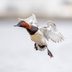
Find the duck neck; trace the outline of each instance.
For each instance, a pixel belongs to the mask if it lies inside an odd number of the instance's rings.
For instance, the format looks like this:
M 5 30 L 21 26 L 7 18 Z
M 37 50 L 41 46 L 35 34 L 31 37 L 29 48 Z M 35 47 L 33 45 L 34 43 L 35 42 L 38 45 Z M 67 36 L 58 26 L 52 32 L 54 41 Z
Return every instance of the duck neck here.
M 38 30 L 38 27 L 32 26 L 31 29 L 27 29 L 27 31 L 28 31 L 30 35 L 34 35 Z

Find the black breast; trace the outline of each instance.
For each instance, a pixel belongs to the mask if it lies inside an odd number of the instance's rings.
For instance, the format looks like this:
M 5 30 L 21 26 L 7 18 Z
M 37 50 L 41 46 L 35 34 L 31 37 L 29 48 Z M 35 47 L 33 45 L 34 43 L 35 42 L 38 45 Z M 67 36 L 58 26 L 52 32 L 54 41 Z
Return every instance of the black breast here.
M 27 29 L 27 30 L 31 36 L 32 35 L 34 34 L 38 31 L 38 27 L 32 26 L 32 28 L 31 29 Z

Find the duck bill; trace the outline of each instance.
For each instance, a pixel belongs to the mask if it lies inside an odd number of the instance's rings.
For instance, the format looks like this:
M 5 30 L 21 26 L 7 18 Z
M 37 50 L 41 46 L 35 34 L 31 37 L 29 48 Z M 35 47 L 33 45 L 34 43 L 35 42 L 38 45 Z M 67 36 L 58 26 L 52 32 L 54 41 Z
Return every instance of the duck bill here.
M 16 24 L 18 25 L 14 25 L 14 27 L 20 27 L 20 24 Z

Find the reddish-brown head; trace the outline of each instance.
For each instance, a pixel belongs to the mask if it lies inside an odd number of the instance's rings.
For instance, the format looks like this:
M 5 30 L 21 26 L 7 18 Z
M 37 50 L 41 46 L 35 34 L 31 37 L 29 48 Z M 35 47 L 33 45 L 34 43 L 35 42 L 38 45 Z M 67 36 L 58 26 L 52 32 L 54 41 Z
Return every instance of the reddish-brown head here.
M 28 29 L 31 29 L 31 25 L 24 21 L 20 21 L 16 26 L 21 27 Z

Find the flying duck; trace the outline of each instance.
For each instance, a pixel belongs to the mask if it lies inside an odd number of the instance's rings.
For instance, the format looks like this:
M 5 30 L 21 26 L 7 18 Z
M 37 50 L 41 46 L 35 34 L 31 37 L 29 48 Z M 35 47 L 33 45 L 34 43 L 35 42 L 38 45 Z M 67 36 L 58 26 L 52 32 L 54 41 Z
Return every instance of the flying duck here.
M 49 49 L 47 43 L 49 40 L 49 39 L 56 43 L 59 42 L 61 42 L 63 39 L 63 35 L 59 32 L 58 32 L 56 28 L 56 24 L 52 22 L 47 22 L 44 26 L 40 27 L 37 25 L 37 20 L 35 15 L 33 13 L 32 16 L 29 17 L 25 19 L 20 19 L 19 17 L 19 21 L 17 25 L 14 25 L 20 27 L 21 27 L 26 29 L 30 36 L 31 40 L 35 42 L 34 47 L 37 51 L 38 50 L 42 51 L 46 49 L 47 49 L 47 52 L 50 57 L 53 57 L 53 55 Z

